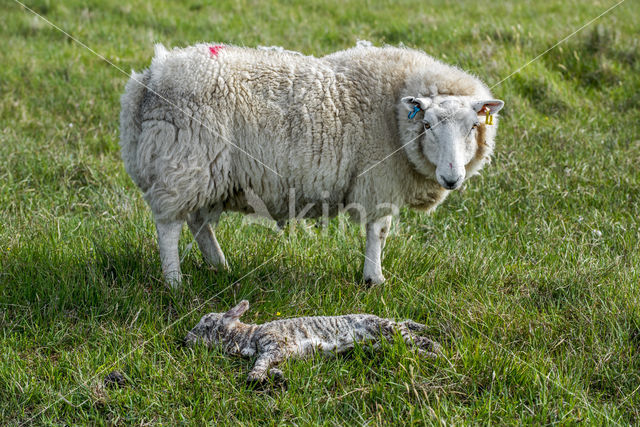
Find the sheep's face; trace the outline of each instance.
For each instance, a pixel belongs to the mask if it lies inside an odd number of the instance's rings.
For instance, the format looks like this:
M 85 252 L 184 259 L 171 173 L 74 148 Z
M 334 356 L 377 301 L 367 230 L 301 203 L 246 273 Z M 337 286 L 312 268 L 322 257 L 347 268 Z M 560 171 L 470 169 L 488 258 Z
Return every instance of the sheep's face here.
M 494 114 L 502 108 L 504 102 L 497 100 L 492 100 L 472 102 L 461 97 L 445 96 L 438 96 L 431 98 L 419 98 L 409 97 L 403 98 L 402 102 L 410 113 L 409 123 L 406 127 L 403 137 L 406 152 L 418 171 L 436 180 L 446 190 L 455 190 L 461 186 L 466 176 L 466 166 L 472 161 L 478 148 L 477 137 L 478 128 L 485 125 L 485 115 L 488 108 Z M 401 120 L 407 120 L 407 116 L 401 116 Z
M 240 317 L 249 307 L 248 301 L 244 300 L 226 313 L 210 313 L 203 316 L 199 322 L 187 335 L 184 340 L 186 345 L 191 345 L 198 341 L 202 341 L 209 345 L 215 344 L 221 341 L 224 337 L 237 323 Z

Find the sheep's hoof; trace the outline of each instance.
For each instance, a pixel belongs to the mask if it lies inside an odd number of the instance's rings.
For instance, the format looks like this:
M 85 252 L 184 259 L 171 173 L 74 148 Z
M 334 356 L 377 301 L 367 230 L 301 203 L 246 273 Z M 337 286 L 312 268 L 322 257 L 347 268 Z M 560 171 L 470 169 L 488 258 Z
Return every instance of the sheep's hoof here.
M 229 265 L 225 260 L 222 262 L 212 262 L 207 260 L 206 263 L 206 268 L 211 271 L 218 272 L 223 271 L 228 272 L 232 271 Z
M 378 274 L 380 275 L 367 276 L 366 275 L 364 280 L 366 285 L 369 286 L 375 285 L 379 285 L 385 282 L 385 278 L 382 274 Z
M 165 282 L 169 287 L 173 289 L 177 289 L 181 287 L 182 281 L 181 273 L 179 272 L 174 271 L 172 272 L 166 273 L 164 277 L 165 281 Z

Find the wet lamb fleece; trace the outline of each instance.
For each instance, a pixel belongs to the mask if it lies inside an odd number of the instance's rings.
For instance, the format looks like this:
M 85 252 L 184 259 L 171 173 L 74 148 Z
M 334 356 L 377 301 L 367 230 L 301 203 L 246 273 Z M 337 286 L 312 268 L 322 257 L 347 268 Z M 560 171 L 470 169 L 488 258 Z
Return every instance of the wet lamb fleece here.
M 435 357 L 440 350 L 439 344 L 427 338 L 413 334 L 425 330 L 427 326 L 409 320 L 400 322 L 367 314 L 355 314 L 339 316 L 300 317 L 278 320 L 259 325 L 242 323 L 238 319 L 249 309 L 249 302 L 244 300 L 226 313 L 210 313 L 202 317 L 200 321 L 185 337 L 185 342 L 188 346 L 200 340 L 209 346 L 218 346 L 228 354 L 249 357 L 257 355 L 257 359 L 246 381 L 252 383 L 259 383 L 271 378 L 275 380 L 283 380 L 283 372 L 273 366 L 291 357 L 303 357 L 311 355 L 318 351 L 328 354 L 344 352 L 353 348 L 355 343 L 370 343 L 377 347 L 381 339 L 391 340 L 399 333 L 405 342 L 416 347 L 420 353 L 426 357 Z

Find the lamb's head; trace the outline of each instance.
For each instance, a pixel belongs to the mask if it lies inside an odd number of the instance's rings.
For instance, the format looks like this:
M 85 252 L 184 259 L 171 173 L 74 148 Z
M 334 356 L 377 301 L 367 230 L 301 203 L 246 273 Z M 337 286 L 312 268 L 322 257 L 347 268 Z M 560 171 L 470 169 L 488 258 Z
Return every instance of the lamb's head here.
M 479 146 L 478 134 L 487 135 L 487 127 L 491 127 L 490 123 L 486 123 L 487 112 L 492 115 L 498 112 L 504 105 L 503 101 L 491 99 L 483 100 L 474 100 L 469 97 L 440 95 L 431 97 L 405 97 L 401 99 L 399 111 L 401 142 L 408 157 L 418 172 L 437 181 L 445 189 L 454 190 L 460 187 L 469 172 L 474 172 L 473 161 L 477 157 Z M 491 130 L 492 138 L 496 130 Z
M 203 316 L 199 322 L 187 335 L 184 340 L 186 345 L 191 345 L 198 341 L 201 341 L 208 345 L 213 345 L 217 343 L 224 337 L 238 324 L 238 319 L 249 309 L 249 302 L 243 299 L 240 303 L 225 313 L 210 313 Z

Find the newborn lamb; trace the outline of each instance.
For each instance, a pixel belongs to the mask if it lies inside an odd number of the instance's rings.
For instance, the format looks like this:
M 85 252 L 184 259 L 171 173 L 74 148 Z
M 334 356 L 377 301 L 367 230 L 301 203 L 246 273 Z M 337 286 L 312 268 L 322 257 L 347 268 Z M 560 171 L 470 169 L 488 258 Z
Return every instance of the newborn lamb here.
M 305 357 L 321 350 L 324 354 L 341 353 L 353 348 L 355 343 L 371 343 L 376 348 L 382 339 L 392 340 L 395 335 L 399 334 L 405 342 L 416 347 L 421 355 L 434 358 L 440 350 L 439 344 L 427 338 L 415 335 L 414 332 L 426 330 L 426 326 L 409 320 L 400 322 L 367 314 L 355 314 L 339 316 L 302 317 L 277 320 L 259 325 L 242 323 L 238 319 L 249 309 L 249 302 L 245 299 L 226 313 L 210 313 L 202 317 L 200 321 L 185 337 L 185 342 L 188 346 L 200 340 L 209 346 L 219 346 L 228 354 L 249 357 L 257 355 L 257 359 L 246 381 L 252 383 L 260 383 L 268 379 L 279 380 L 284 379 L 282 371 L 272 367 L 290 357 Z

